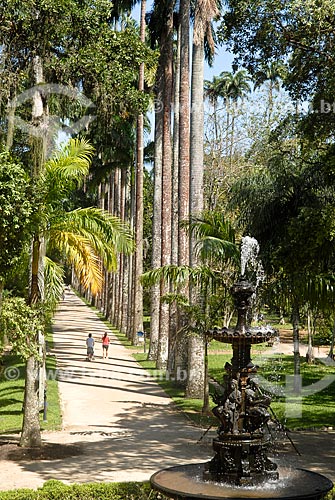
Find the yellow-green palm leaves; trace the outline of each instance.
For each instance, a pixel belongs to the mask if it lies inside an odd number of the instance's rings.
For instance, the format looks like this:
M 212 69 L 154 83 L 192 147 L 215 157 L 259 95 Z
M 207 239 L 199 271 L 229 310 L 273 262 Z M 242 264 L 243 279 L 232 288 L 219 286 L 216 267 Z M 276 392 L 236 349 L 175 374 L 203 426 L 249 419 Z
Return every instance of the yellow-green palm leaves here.
M 131 253 L 134 247 L 132 234 L 128 226 L 118 218 L 98 208 L 92 207 L 66 211 L 63 207 L 64 201 L 72 190 L 83 182 L 89 171 L 90 162 L 93 152 L 92 146 L 83 140 L 71 139 L 68 144 L 47 162 L 45 171 L 46 195 L 46 214 L 44 234 L 47 246 L 47 254 L 59 255 L 61 260 L 71 265 L 82 285 L 86 288 L 90 288 L 92 293 L 96 294 L 101 290 L 102 282 L 102 263 L 107 270 L 112 270 L 116 268 L 118 253 Z
M 97 293 L 100 289 L 102 284 L 101 264 L 102 262 L 107 270 L 113 270 L 117 267 L 117 253 L 128 253 L 133 250 L 133 239 L 128 227 L 116 217 L 97 208 L 91 207 L 63 213 L 62 216 L 53 220 L 48 233 L 48 249 L 59 251 L 73 267 L 84 288 L 90 287 L 93 294 Z

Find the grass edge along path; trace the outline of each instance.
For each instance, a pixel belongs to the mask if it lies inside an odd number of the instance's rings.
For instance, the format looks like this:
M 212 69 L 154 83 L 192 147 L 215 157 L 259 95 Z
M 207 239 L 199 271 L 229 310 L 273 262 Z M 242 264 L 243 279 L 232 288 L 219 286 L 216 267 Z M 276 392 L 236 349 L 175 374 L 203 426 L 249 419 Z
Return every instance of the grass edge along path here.
M 1 396 L 0 419 L 0 434 L 13 433 L 20 433 L 22 428 L 23 412 L 23 405 L 26 367 L 24 361 L 19 357 L 9 353 L 4 355 L 1 359 L 2 363 L 0 367 L 0 392 Z M 44 413 L 42 408 L 40 414 L 41 430 L 60 430 L 62 422 L 59 393 L 58 389 L 56 359 L 54 356 L 46 355 L 47 388 L 46 395 L 46 420 L 44 420 Z
M 0 492 L 0 500 L 91 500 L 170 500 L 165 495 L 152 489 L 149 482 L 105 483 L 90 483 L 66 485 L 60 481 L 54 480 L 49 480 L 44 483 L 44 485 L 36 490 L 26 489 L 20 489 Z M 335 488 L 324 497 L 325 500 L 335 500 Z

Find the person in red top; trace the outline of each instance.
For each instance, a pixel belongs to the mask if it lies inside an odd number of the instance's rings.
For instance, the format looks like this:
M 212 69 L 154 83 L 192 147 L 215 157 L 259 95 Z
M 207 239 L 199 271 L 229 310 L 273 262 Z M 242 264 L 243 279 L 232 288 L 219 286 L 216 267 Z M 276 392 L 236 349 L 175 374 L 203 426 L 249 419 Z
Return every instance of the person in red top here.
M 107 332 L 105 332 L 102 338 L 102 342 L 103 356 L 103 360 L 104 358 L 108 359 L 108 352 L 110 340 Z

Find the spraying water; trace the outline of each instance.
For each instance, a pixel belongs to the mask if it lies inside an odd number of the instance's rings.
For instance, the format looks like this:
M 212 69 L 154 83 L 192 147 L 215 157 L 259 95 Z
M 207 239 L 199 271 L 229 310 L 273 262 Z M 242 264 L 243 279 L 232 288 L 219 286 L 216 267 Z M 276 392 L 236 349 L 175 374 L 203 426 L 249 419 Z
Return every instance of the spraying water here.
M 258 263 L 257 258 L 259 251 L 259 245 L 258 241 L 254 238 L 249 236 L 242 237 L 241 250 L 241 275 L 244 276 L 247 266 L 247 265 L 251 265 L 252 268 L 255 269 Z
M 256 278 L 256 290 L 260 282 L 261 283 L 264 279 L 264 271 L 261 263 L 258 258 L 259 249 L 260 249 L 258 241 L 254 238 L 249 236 L 243 236 L 241 244 L 241 276 L 243 277 L 248 269 L 255 272 Z

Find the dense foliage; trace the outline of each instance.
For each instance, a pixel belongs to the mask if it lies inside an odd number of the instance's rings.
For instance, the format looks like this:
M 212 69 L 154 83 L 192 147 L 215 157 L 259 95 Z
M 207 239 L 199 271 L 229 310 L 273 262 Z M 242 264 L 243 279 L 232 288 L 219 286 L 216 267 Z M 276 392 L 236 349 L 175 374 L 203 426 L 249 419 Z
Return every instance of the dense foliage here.
M 17 263 L 23 248 L 29 235 L 28 225 L 31 220 L 33 209 L 33 205 L 30 199 L 32 195 L 31 193 L 30 182 L 21 164 L 11 158 L 8 152 L 4 151 L 0 153 L 0 258 L 0 279 L 3 279 L 13 268 Z
M 154 500 L 167 498 L 161 494 L 153 491 L 147 483 L 136 483 L 132 482 L 126 483 L 89 483 L 81 485 L 77 484 L 71 485 L 66 485 L 59 481 L 51 480 L 45 483 L 43 487 L 35 491 L 27 489 L 17 490 L 5 492 L 0 492 L 0 500 L 44 500 L 62 500 L 65 498 L 73 500 Z
M 38 309 L 34 309 L 28 306 L 23 298 L 15 297 L 8 297 L 3 302 L 1 310 L 0 327 L 0 337 L 6 336 L 10 343 L 12 348 L 12 352 L 20 356 L 21 358 L 26 359 L 31 355 L 38 356 L 38 348 L 35 337 L 38 330 L 43 331 L 44 323 L 41 313 Z
M 22 149 L 22 142 L 26 142 L 22 131 L 32 130 L 30 124 L 30 102 L 36 82 L 34 65 L 37 56 L 42 64 L 43 74 L 39 75 L 45 87 L 44 98 L 49 110 L 49 138 L 52 142 L 60 129 L 67 133 L 76 133 L 84 129 L 96 147 L 98 160 L 97 164 L 102 171 L 99 178 L 114 165 L 115 157 L 123 166 L 132 158 L 134 145 L 133 125 L 138 113 L 146 110 L 148 105 L 148 94 L 138 91 L 137 84 L 139 66 L 144 61 L 149 71 L 155 64 L 155 53 L 140 42 L 137 30 L 130 23 L 122 32 L 114 29 L 112 4 L 106 0 L 96 0 L 92 2 L 53 0 L 38 2 L 31 0 L 23 5 L 15 0 L 6 0 L 0 6 L 0 42 L 3 47 L 0 56 L 0 69 L 4 84 L 0 92 L 0 114 L 4 118 L 8 112 L 7 103 L 15 115 L 15 145 L 25 157 L 27 152 Z M 6 119 L 1 119 L 0 136 L 4 141 L 12 133 Z

